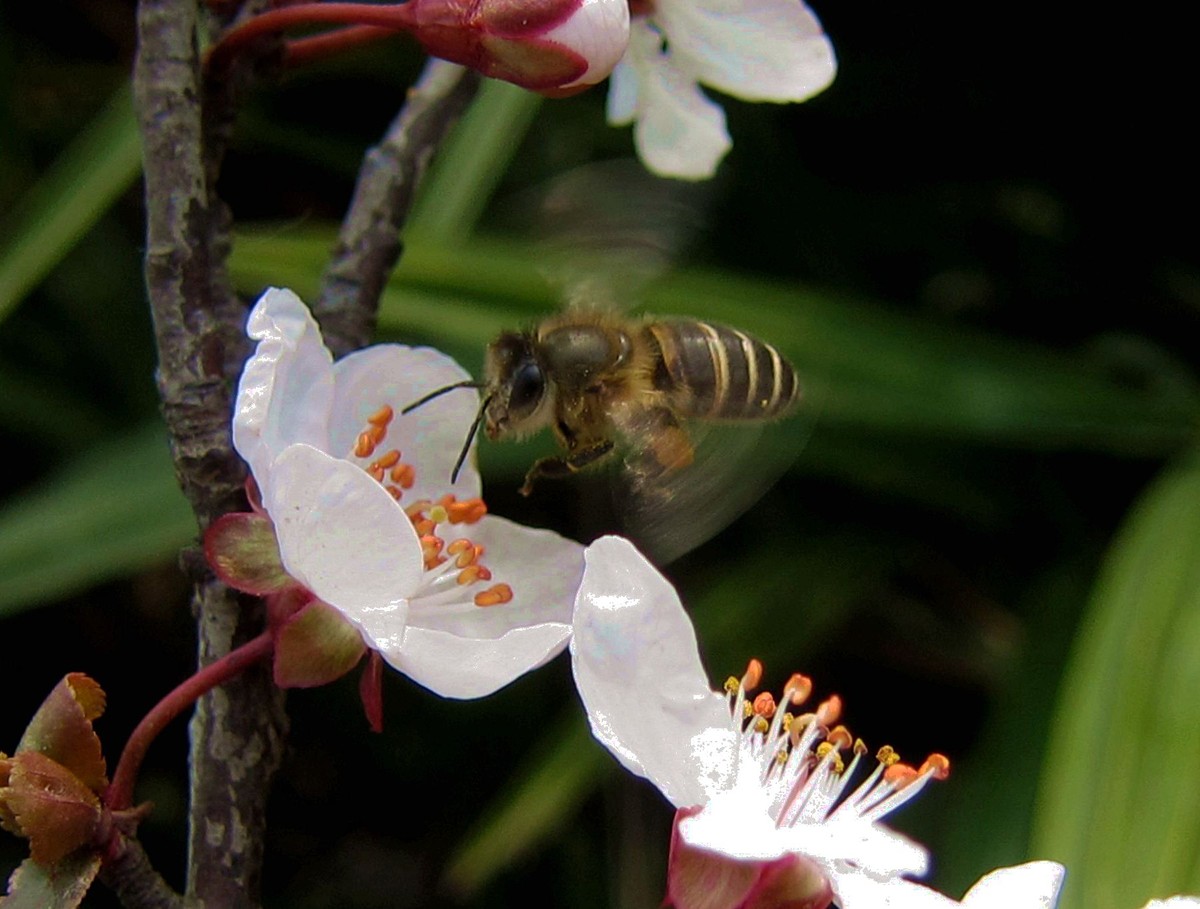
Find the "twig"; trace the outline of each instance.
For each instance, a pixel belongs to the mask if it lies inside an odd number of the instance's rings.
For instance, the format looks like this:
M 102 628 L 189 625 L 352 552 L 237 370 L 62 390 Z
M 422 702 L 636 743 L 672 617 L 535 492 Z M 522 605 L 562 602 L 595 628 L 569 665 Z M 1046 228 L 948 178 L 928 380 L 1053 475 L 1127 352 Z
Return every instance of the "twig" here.
M 412 206 L 417 185 L 427 168 L 432 155 L 478 90 L 480 76 L 454 64 L 432 59 L 379 144 L 368 151 L 316 304 L 313 308 L 328 346 L 340 356 L 371 341 L 380 296 L 401 252 L 400 230 Z
M 227 215 L 213 192 L 230 112 L 225 91 L 217 104 L 201 83 L 196 0 L 141 0 L 138 13 L 139 48 L 134 77 L 135 100 L 143 138 L 147 228 L 146 279 L 159 353 L 158 383 L 179 481 L 203 528 L 218 515 L 242 507 L 241 483 L 244 469 L 232 450 L 230 436 L 231 385 L 248 349 L 241 328 L 244 309 L 231 291 L 224 266 L 228 248 Z M 255 905 L 259 888 L 265 804 L 269 783 L 280 758 L 285 723 L 281 696 L 266 673 L 253 670 L 199 701 L 191 729 L 191 818 L 187 894 L 209 906 L 236 908 Z M 262 631 L 262 609 L 243 609 L 234 595 L 215 580 L 196 553 L 184 562 L 194 584 L 193 607 L 198 620 L 200 664 L 207 664 Z

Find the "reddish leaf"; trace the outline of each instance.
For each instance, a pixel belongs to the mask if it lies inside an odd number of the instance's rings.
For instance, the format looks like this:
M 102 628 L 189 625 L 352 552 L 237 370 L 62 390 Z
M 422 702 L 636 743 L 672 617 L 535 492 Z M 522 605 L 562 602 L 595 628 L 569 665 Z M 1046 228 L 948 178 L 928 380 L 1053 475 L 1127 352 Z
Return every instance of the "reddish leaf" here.
M 74 909 L 79 906 L 102 864 L 98 852 L 82 851 L 50 866 L 41 865 L 31 859 L 24 861 L 10 876 L 8 895 L 0 898 L 0 906 L 4 909 Z
M 100 821 L 101 809 L 97 795 L 67 768 L 39 752 L 28 751 L 17 754 L 12 761 L 8 787 L 0 791 L 0 797 L 7 805 L 23 836 L 29 837 L 32 857 L 39 864 L 50 866 L 92 840 Z
M 334 608 L 319 600 L 312 600 L 287 620 L 279 630 L 275 644 L 274 681 L 281 687 L 315 687 L 333 681 L 351 670 L 359 661 L 367 648 L 359 631 Z
M 815 864 L 799 856 L 789 855 L 768 864 L 763 870 L 756 884 L 744 904 L 744 909 L 826 909 L 831 905 L 833 893 L 827 878 Z
M 699 813 L 700 807 L 678 809 L 674 822 L 669 856 L 667 904 L 679 909 L 740 909 L 753 888 L 765 863 L 738 861 L 719 854 L 694 848 L 685 843 L 679 833 L 679 824 L 682 819 Z
M 381 733 L 383 729 L 382 681 L 383 661 L 378 651 L 371 651 L 369 659 L 360 680 L 360 696 L 369 726 L 374 733 Z
M 94 680 L 81 673 L 70 673 L 56 686 L 45 700 L 29 724 L 17 748 L 17 757 L 23 752 L 37 752 L 50 758 L 67 769 L 93 792 L 100 793 L 107 785 L 106 767 L 99 739 L 92 728 L 92 721 L 102 714 L 105 706 L 105 693 Z
M 269 519 L 259 514 L 238 512 L 224 515 L 211 524 L 204 535 L 204 549 L 207 560 L 220 579 L 230 587 L 243 592 L 261 596 L 281 590 L 294 583 L 284 570 L 273 525 Z

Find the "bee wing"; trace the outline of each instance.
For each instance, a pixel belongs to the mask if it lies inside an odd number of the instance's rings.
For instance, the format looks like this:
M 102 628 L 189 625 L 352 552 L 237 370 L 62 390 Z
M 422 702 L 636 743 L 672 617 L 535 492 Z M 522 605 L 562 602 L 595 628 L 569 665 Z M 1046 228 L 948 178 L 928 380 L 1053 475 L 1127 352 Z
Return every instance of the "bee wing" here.
M 795 415 L 775 423 L 741 424 L 688 424 L 695 452 L 691 466 L 659 475 L 648 475 L 636 465 L 646 454 L 637 439 L 616 484 L 616 506 L 623 530 L 656 565 L 665 565 L 709 540 L 753 506 L 795 461 L 811 433 L 813 419 Z
M 504 207 L 508 222 L 526 225 L 541 247 L 545 277 L 559 289 L 567 306 L 628 308 L 637 300 L 643 287 L 669 270 L 700 234 L 713 193 L 706 185 L 666 179 L 649 174 L 636 159 L 627 158 L 582 165 L 510 199 Z

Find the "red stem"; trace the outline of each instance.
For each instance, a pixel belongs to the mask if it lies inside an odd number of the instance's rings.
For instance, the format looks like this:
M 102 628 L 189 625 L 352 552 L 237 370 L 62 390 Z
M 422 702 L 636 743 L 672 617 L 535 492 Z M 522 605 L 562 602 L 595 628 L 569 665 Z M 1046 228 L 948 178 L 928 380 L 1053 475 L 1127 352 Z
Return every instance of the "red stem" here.
M 168 724 L 196 702 L 198 698 L 269 655 L 273 649 L 274 643 L 270 632 L 266 631 L 255 638 L 233 650 L 221 658 L 203 667 L 168 694 L 140 721 L 127 742 L 104 798 L 105 805 L 113 812 L 129 808 L 132 802 L 133 789 L 141 764 L 150 745 Z
M 284 65 L 290 67 L 301 66 L 365 43 L 390 37 L 396 34 L 396 30 L 373 25 L 359 25 L 340 28 L 324 34 L 290 40 L 285 45 Z
M 217 67 L 225 63 L 238 51 L 254 41 L 283 31 L 293 26 L 310 24 L 357 25 L 375 26 L 393 31 L 408 31 L 414 26 L 412 6 L 408 3 L 384 4 L 345 2 L 302 2 L 294 5 L 273 9 L 253 17 L 232 29 L 212 48 L 207 61 L 208 66 Z

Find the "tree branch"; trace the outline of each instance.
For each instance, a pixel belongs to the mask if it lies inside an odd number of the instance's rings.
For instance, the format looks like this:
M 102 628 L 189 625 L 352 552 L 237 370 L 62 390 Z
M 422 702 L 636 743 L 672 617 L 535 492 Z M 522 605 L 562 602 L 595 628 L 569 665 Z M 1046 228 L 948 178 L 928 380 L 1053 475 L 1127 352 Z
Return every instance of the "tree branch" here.
M 478 91 L 480 78 L 476 72 L 432 58 L 379 144 L 366 153 L 353 198 L 346 215 L 314 309 L 327 345 L 339 356 L 369 343 L 373 336 L 379 299 L 402 250 L 400 231 L 411 208 L 418 184 L 436 149 Z
M 146 280 L 159 353 L 158 383 L 179 481 L 203 528 L 218 515 L 244 507 L 241 489 L 244 468 L 230 445 L 230 420 L 233 382 L 249 349 L 242 330 L 245 310 L 231 291 L 225 268 L 228 217 L 213 189 L 232 112 L 232 91 L 211 92 L 202 84 L 196 0 L 140 0 L 138 16 L 139 48 L 134 77 L 135 100 L 143 138 L 147 229 Z M 235 909 L 256 904 L 260 878 L 265 804 L 269 783 L 280 759 L 285 725 L 281 695 L 265 672 L 252 671 L 199 700 L 192 727 L 188 895 L 211 907 Z M 263 629 L 262 605 L 246 608 L 210 574 L 198 552 L 185 553 L 184 567 L 194 583 L 193 607 L 198 623 L 200 664 L 210 663 Z

